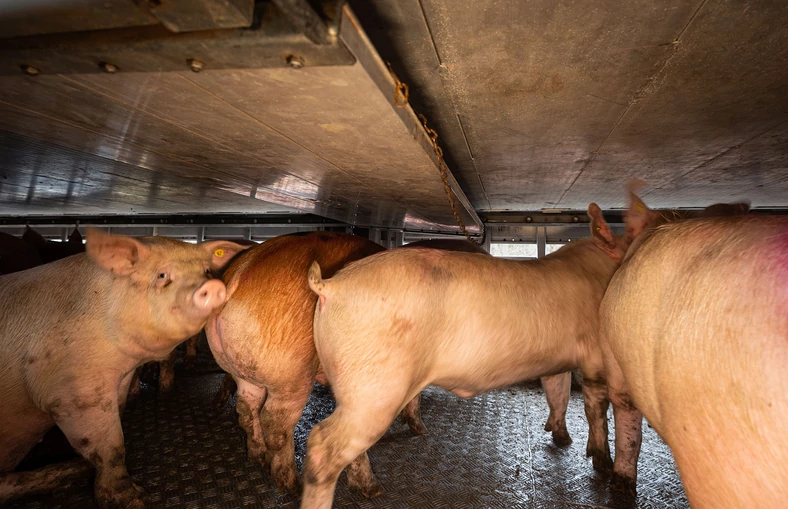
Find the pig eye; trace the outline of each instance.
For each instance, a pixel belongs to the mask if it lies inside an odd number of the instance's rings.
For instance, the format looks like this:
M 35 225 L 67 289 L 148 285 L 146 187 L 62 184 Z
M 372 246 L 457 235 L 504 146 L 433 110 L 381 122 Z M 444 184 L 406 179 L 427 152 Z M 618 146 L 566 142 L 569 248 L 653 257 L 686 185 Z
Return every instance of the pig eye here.
M 213 275 L 210 269 L 206 269 L 205 272 L 206 277 L 210 278 L 209 279 L 213 277 Z
M 167 287 L 171 282 L 170 273 L 167 271 L 162 271 L 156 274 L 154 282 L 155 285 L 160 288 Z

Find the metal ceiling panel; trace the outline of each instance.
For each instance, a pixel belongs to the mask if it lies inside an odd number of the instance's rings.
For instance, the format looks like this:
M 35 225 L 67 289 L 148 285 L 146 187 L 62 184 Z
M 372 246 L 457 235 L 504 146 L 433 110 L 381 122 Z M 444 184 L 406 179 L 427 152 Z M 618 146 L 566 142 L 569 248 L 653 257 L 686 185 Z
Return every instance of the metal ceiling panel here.
M 649 203 L 659 207 L 695 207 L 743 196 L 762 206 L 788 207 L 783 123 L 788 117 L 788 30 L 788 4 L 782 1 L 747 2 L 738 0 L 710 1 L 703 0 L 566 2 L 502 0 L 457 1 L 443 0 L 377 0 L 352 2 L 367 29 L 381 54 L 393 60 L 398 74 L 410 84 L 412 100 L 436 123 L 455 173 L 478 211 L 537 210 L 544 208 L 583 209 L 593 200 L 606 208 L 624 205 L 624 181 L 635 175 L 659 190 L 648 194 Z
M 652 80 L 643 86 L 637 101 L 633 101 L 590 163 L 584 169 L 562 203 L 573 203 L 591 198 L 591 189 L 607 204 L 624 206 L 625 197 L 615 193 L 612 185 L 632 176 L 644 179 L 650 187 L 642 194 L 647 203 L 662 207 L 682 206 L 686 204 L 705 205 L 716 202 L 748 199 L 758 207 L 788 206 L 788 32 L 785 28 L 788 17 L 788 4 L 782 1 L 746 2 L 729 0 L 705 3 L 653 75 Z
M 347 66 L 218 70 L 188 72 L 0 76 L 0 128 L 27 141 L 15 148 L 13 135 L 6 135 L 17 156 L 9 155 L 2 171 L 16 183 L 13 191 L 0 190 L 3 202 L 9 192 L 17 214 L 41 210 L 20 202 L 22 196 L 50 196 L 67 214 L 76 201 L 64 198 L 74 181 L 65 175 L 49 180 L 42 178 L 78 166 L 81 159 L 96 160 L 180 180 L 181 193 L 150 208 L 177 213 L 194 211 L 213 212 L 211 203 L 196 204 L 200 191 L 207 185 L 220 195 L 256 198 L 354 224 L 434 230 L 457 229 L 433 155 L 425 150 L 427 137 L 410 109 L 398 110 L 392 104 L 394 82 L 348 10 L 340 34 L 361 61 Z M 471 231 L 478 230 L 478 218 L 453 178 L 449 176 L 463 220 Z M 90 195 L 106 197 L 105 180 L 89 173 L 86 177 L 99 193 L 81 195 L 79 206 L 103 207 L 102 202 L 84 203 Z M 133 186 L 131 211 L 140 211 L 143 188 L 151 183 L 147 177 L 144 185 L 116 183 L 115 192 L 124 192 L 123 185 Z M 35 170 L 23 170 L 17 161 L 29 159 L 30 139 L 45 147 L 34 161 Z M 248 210 L 228 197 L 227 203 L 237 203 L 236 213 Z
M 240 210 L 257 213 L 290 212 L 295 210 L 221 190 L 209 183 L 200 183 L 170 174 L 157 172 L 122 162 L 46 143 L 41 143 L 27 137 L 0 130 L 0 215 L 33 214 L 114 214 L 165 213 L 174 209 L 186 212 L 201 212 L 207 210 L 218 212 L 234 212 Z

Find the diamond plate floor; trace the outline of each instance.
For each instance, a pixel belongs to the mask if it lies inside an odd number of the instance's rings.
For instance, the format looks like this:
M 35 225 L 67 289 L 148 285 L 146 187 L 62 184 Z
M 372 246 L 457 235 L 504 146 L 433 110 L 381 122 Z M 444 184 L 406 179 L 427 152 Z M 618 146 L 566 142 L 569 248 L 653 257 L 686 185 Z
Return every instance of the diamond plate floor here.
M 562 450 L 551 443 L 550 434 L 542 429 L 549 411 L 538 383 L 527 383 L 464 400 L 432 387 L 423 394 L 422 412 L 429 434 L 419 437 L 412 436 L 405 425 L 396 422 L 370 453 L 372 464 L 387 492 L 373 501 L 349 490 L 343 473 L 336 493 L 335 507 L 382 508 L 557 508 L 590 507 L 628 508 L 689 507 L 669 449 L 645 423 L 637 499 L 609 492 L 606 478 L 595 472 L 584 455 L 587 433 L 580 392 L 573 390 L 567 420 L 574 444 Z M 211 404 L 222 376 L 202 357 L 196 373 L 183 373 L 179 362 L 174 393 L 159 397 L 152 386 L 145 389 L 140 399 L 129 406 L 123 418 L 129 471 L 134 480 L 147 490 L 149 508 L 298 508 L 298 498 L 278 496 L 266 473 L 246 459 L 244 434 L 236 423 L 233 397 L 222 411 L 213 410 Z M 45 497 L 30 497 L 7 506 L 16 509 L 94 508 L 90 479 Z M 297 457 L 300 468 L 310 427 L 331 413 L 334 403 L 327 389 L 317 385 L 296 434 Z

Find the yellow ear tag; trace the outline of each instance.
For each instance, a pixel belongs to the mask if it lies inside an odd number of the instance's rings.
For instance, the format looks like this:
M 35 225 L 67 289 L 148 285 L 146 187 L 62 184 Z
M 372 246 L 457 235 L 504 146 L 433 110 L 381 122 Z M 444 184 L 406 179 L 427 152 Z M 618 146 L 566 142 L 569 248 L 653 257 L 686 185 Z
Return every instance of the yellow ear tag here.
M 601 227 L 596 227 L 596 231 L 601 231 Z
M 645 211 L 645 207 L 644 204 L 640 203 L 637 203 L 636 206 L 637 211 L 641 213 Z
M 214 255 L 218 257 L 222 257 L 224 254 L 224 250 L 220 248 L 218 248 L 214 251 Z

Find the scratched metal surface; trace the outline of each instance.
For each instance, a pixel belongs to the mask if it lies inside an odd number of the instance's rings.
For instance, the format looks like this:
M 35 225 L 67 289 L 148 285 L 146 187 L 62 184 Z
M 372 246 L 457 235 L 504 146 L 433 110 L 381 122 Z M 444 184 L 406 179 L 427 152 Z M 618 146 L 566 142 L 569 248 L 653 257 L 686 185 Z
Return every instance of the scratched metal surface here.
M 353 65 L 293 68 L 235 69 L 154 73 L 80 74 L 0 77 L 0 132 L 11 146 L 0 150 L 3 180 L 12 180 L 14 185 L 0 187 L 0 203 L 10 202 L 11 214 L 39 213 L 52 203 L 30 203 L 21 197 L 45 195 L 61 202 L 54 212 L 71 213 L 72 202 L 62 198 L 76 193 L 83 202 L 115 212 L 125 207 L 121 200 L 105 200 L 107 172 L 97 167 L 122 165 L 133 173 L 136 167 L 143 183 L 117 180 L 113 193 L 130 196 L 134 202 L 157 201 L 160 188 L 151 175 L 179 180 L 182 196 L 193 196 L 189 203 L 159 200 L 157 207 L 176 214 L 200 207 L 206 212 L 215 211 L 215 203 L 198 199 L 206 184 L 233 204 L 225 208 L 240 213 L 249 211 L 236 198 L 240 196 L 315 213 L 352 224 L 423 229 L 457 229 L 435 162 L 416 135 L 417 130 L 399 117 L 403 113 L 392 105 L 393 85 L 384 66 L 353 22 L 345 21 L 341 36 L 352 38 L 359 61 Z M 465 224 L 472 227 L 475 215 L 457 187 L 459 209 Z M 91 180 L 96 197 L 91 194 L 78 180 Z M 29 177 L 31 164 L 35 174 L 48 177 L 45 182 Z M 71 173 L 78 166 L 78 178 Z M 391 83 L 380 82 L 381 75 Z
M 689 507 L 669 449 L 650 428 L 644 426 L 643 448 L 639 464 L 639 493 L 636 499 L 609 492 L 606 477 L 595 472 L 584 455 L 587 434 L 580 392 L 573 391 L 568 414 L 568 428 L 575 442 L 565 450 L 555 447 L 543 426 L 549 412 L 538 384 L 528 383 L 465 400 L 431 387 L 424 393 L 422 411 L 429 434 L 419 437 L 412 436 L 405 425 L 396 422 L 370 453 L 372 466 L 387 491 L 380 497 L 371 501 L 348 489 L 344 473 L 340 478 L 334 507 L 389 508 L 423 507 L 482 508 L 567 508 L 588 506 L 615 508 Z M 210 403 L 222 379 L 211 359 L 202 358 L 195 374 L 182 373 L 179 363 L 173 395 L 158 397 L 153 386 L 146 389 L 141 399 L 130 406 L 123 418 L 127 447 L 127 462 L 131 476 L 147 490 L 149 508 L 189 508 L 298 507 L 298 498 L 278 496 L 268 475 L 256 464 L 246 459 L 244 434 L 236 422 L 233 397 L 222 411 L 213 410 Z M 7 506 L 14 509 L 62 509 L 95 507 L 88 480 L 49 496 L 29 498 Z M 332 412 L 334 404 L 328 390 L 317 385 L 296 433 L 297 462 L 300 469 L 310 428 Z
M 642 178 L 651 186 L 644 195 L 656 207 L 704 206 L 714 202 L 749 198 L 755 206 L 788 206 L 788 74 L 784 71 L 788 60 L 788 4 L 781 0 L 750 2 L 743 0 L 649 0 L 572 2 L 501 0 L 462 1 L 452 0 L 349 0 L 381 55 L 392 62 L 398 75 L 410 84 L 414 108 L 425 113 L 437 127 L 455 174 L 477 210 L 537 210 L 543 207 L 582 209 L 595 200 L 605 209 L 625 206 L 624 181 L 631 176 Z

